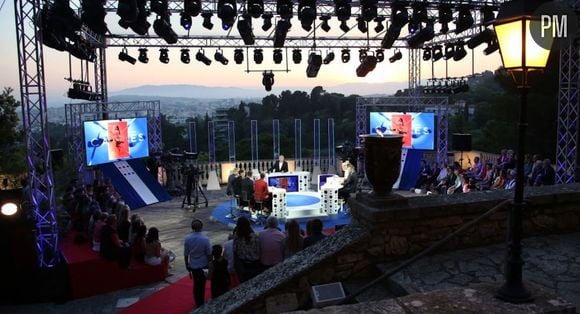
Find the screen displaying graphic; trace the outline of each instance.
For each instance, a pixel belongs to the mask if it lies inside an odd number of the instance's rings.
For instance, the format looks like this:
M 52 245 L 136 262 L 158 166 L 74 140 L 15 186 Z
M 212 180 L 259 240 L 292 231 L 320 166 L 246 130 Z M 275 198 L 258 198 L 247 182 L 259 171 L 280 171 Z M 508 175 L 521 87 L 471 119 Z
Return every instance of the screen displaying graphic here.
M 298 181 L 299 183 L 298 176 L 296 175 L 291 175 L 287 176 L 281 176 L 269 177 L 268 180 L 268 186 L 270 186 L 284 189 L 288 192 L 298 192 L 299 190 Z
M 403 136 L 403 147 L 411 149 L 433 150 L 435 141 L 435 117 L 434 113 L 427 112 L 421 113 L 382 112 L 381 112 L 370 112 L 370 134 L 399 134 Z
M 91 166 L 121 160 L 146 157 L 149 155 L 149 151 L 147 134 L 147 118 L 143 117 L 135 118 L 111 120 L 84 121 L 84 134 L 86 158 L 86 165 Z

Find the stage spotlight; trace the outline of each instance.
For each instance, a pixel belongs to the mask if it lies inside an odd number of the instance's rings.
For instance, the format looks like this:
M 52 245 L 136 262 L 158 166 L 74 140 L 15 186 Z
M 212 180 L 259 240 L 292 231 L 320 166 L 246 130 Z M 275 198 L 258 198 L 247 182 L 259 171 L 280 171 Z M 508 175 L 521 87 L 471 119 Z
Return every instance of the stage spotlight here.
M 181 62 L 185 64 L 189 64 L 190 62 L 190 49 L 184 48 L 185 49 L 181 49 Z
M 196 60 L 203 63 L 208 66 L 210 65 L 212 61 L 210 59 L 206 57 L 203 49 L 200 49 L 196 54 Z
M 449 28 L 448 23 L 452 21 L 453 21 L 453 16 L 452 7 L 448 4 L 440 4 L 438 7 L 438 20 L 441 25 L 441 29 L 440 30 L 441 33 L 446 34 L 449 30 Z
M 2 205 L 0 211 L 3 215 L 7 216 L 11 216 L 17 213 L 18 209 L 18 205 L 16 203 L 12 202 L 7 202 L 3 204 Z
M 483 51 L 485 55 L 488 55 L 498 50 L 499 49 L 499 45 L 496 37 L 494 36 L 491 41 L 486 44 L 488 45 Z
M 273 54 L 273 60 L 275 64 L 281 64 L 283 60 L 283 56 L 282 51 L 281 49 L 274 49 Z
M 350 27 L 347 25 L 346 21 L 341 21 L 339 28 L 345 33 L 349 31 L 350 31 Z
M 334 60 L 335 56 L 334 52 L 330 51 L 329 51 L 325 57 L 323 61 L 324 64 L 327 65 L 331 63 Z
M 316 77 L 319 71 L 322 64 L 322 56 L 313 51 L 309 54 L 308 61 L 308 65 L 306 70 L 306 74 L 308 78 L 312 78 Z
M 458 16 L 455 22 L 456 26 L 455 33 L 458 34 L 470 28 L 474 23 L 474 19 L 470 11 L 470 7 L 467 5 L 461 5 L 458 11 Z
M 330 16 L 326 15 L 324 15 L 319 18 L 322 22 L 321 25 L 321 29 L 326 32 L 329 32 L 331 28 L 328 22 L 330 18 Z
M 188 31 L 191 29 L 192 21 L 192 20 L 191 16 L 184 11 L 180 13 L 180 23 L 183 28 Z
M 404 3 L 400 2 L 393 2 L 391 6 L 391 11 L 394 12 L 391 17 L 391 24 L 387 30 L 384 37 L 381 42 L 381 47 L 385 49 L 390 49 L 399 36 L 403 26 L 408 23 L 408 13 Z
M 375 55 L 378 63 L 379 63 L 383 62 L 385 58 L 384 51 L 383 49 L 377 49 Z
M 359 49 L 359 62 L 363 62 L 367 55 L 367 50 L 365 49 Z
M 237 8 L 235 0 L 218 0 L 218 8 L 217 12 L 218 18 L 222 19 L 222 30 L 229 30 L 233 26 L 235 18 L 237 14 Z
M 453 58 L 454 61 L 459 61 L 464 58 L 467 54 L 467 53 L 464 46 L 464 42 L 461 40 L 455 43 L 455 52 Z
M 127 51 L 128 50 L 124 47 L 119 54 L 118 57 L 120 61 L 123 61 L 131 63 L 133 66 L 136 62 L 136 59 L 128 54 Z
M 201 0 L 184 0 L 184 9 L 183 13 L 185 13 L 191 17 L 194 17 L 199 15 L 201 11 L 202 6 L 201 4 Z
M 292 55 L 293 60 L 294 64 L 298 64 L 301 63 L 302 59 L 301 49 L 294 49 Z
M 274 36 L 274 47 L 276 48 L 280 48 L 284 47 L 284 43 L 288 32 L 291 26 L 289 21 L 285 20 L 279 20 L 276 26 L 276 28 Z
M 350 60 L 350 49 L 342 49 L 341 54 L 341 61 L 344 63 L 348 63 Z
M 276 7 L 276 11 L 277 13 L 282 19 L 289 20 L 292 18 L 293 12 L 293 4 L 291 0 L 277 0 Z
M 271 72 L 273 71 L 264 71 L 263 74 L 262 84 L 264 85 L 266 91 L 271 91 L 272 87 L 274 83 L 274 74 Z
M 412 8 L 412 14 L 411 19 L 420 23 L 428 21 L 427 4 L 426 2 L 413 2 L 411 6 Z
M 423 51 L 422 60 L 424 61 L 428 61 L 430 60 L 432 55 L 431 50 L 431 48 L 424 48 Z
M 164 18 L 160 16 L 157 16 L 157 19 L 154 21 L 153 26 L 155 32 L 158 36 L 162 38 L 169 44 L 173 44 L 177 43 L 178 39 L 178 37 L 171 27 L 171 25 L 169 22 L 169 18 Z
M 263 21 L 262 30 L 264 31 L 268 31 L 272 26 L 272 20 L 273 16 L 272 13 L 265 13 L 262 15 Z
M 473 49 L 485 42 L 488 42 L 492 40 L 495 35 L 494 32 L 490 29 L 484 29 L 484 30 L 475 35 L 467 41 L 467 44 L 468 48 Z
M 316 0 L 299 0 L 298 13 L 298 19 L 300 20 L 302 28 L 307 31 L 309 31 L 312 29 L 312 25 L 316 17 Z
M 229 61 L 223 54 L 223 53 L 221 49 L 217 49 L 214 55 L 214 59 L 224 65 L 226 65 L 230 62 Z
M 377 17 L 377 9 L 378 11 L 377 4 L 378 0 L 360 0 L 360 8 L 361 14 L 365 21 L 369 22 L 373 20 L 373 19 Z
M 211 16 L 212 18 L 213 14 L 211 11 L 204 11 L 201 15 L 203 19 L 203 21 L 202 26 L 207 29 L 210 30 L 212 29 L 214 25 L 213 24 L 211 21 Z
M 447 43 L 445 44 L 444 59 L 447 60 L 448 60 L 454 57 L 455 53 L 455 47 L 453 43 Z
M 358 16 L 356 20 L 357 20 L 357 26 L 360 32 L 365 33 L 368 31 L 367 24 L 367 23 L 362 16 Z
M 148 63 L 149 59 L 147 54 L 148 50 L 147 48 L 139 48 L 138 51 L 139 51 L 139 55 L 138 58 L 139 62 L 144 63 L 144 64 Z
M 359 77 L 364 77 L 370 72 L 375 69 L 377 62 L 377 60 L 375 56 L 369 55 L 364 58 L 361 63 L 357 68 L 356 71 L 356 75 Z
M 428 21 L 430 22 L 427 22 L 425 27 L 418 31 L 408 38 L 407 42 L 410 48 L 420 48 L 424 43 L 429 41 L 433 39 L 435 35 L 434 30 L 434 26 L 432 21 Z
M 240 18 L 238 19 L 237 28 L 238 30 L 242 39 L 243 39 L 245 45 L 254 45 L 255 41 L 255 37 L 252 31 L 251 20 L 250 18 Z
M 344 32 L 348 32 L 348 26 L 346 26 L 346 21 L 350 19 L 351 13 L 351 0 L 336 0 L 334 1 L 335 5 L 335 14 L 340 22 L 341 22 L 341 28 Z
M 259 18 L 264 12 L 264 4 L 263 0 L 248 0 L 247 5 L 247 10 L 251 17 L 255 18 Z
M 383 31 L 384 29 L 385 28 L 383 23 L 385 19 L 385 17 L 379 16 L 374 19 L 374 21 L 377 23 L 374 29 L 376 33 L 379 33 Z
M 494 13 L 495 7 L 485 6 L 480 9 L 480 10 L 482 17 L 482 24 L 485 25 L 489 25 L 495 21 L 495 11 Z
M 389 59 L 390 63 L 393 63 L 401 59 L 402 59 L 402 54 L 401 52 L 397 50 Z
M 168 54 L 168 49 L 166 48 L 162 48 L 158 50 L 160 51 L 159 61 L 165 64 L 169 63 L 170 60 Z
M 244 60 L 244 58 L 243 49 L 235 49 L 234 52 L 234 60 L 236 64 L 242 64 Z
M 434 62 L 435 62 L 443 58 L 443 53 L 442 46 L 440 45 L 434 45 L 432 49 L 432 58 Z
M 261 64 L 263 61 L 263 50 L 259 48 L 255 49 L 254 48 L 253 56 L 254 62 L 257 64 Z

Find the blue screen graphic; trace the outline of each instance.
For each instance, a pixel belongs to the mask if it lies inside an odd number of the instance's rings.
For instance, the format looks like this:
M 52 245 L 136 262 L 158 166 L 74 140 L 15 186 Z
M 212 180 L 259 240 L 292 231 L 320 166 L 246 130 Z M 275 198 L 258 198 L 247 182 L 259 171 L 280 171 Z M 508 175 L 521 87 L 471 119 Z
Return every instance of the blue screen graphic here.
M 268 180 L 268 186 L 270 186 L 284 189 L 288 192 L 297 192 L 299 191 L 298 182 L 298 176 L 296 175 L 289 175 L 287 176 L 283 176 L 269 177 Z
M 91 166 L 122 160 L 147 157 L 149 153 L 147 126 L 147 118 L 143 117 L 111 120 L 84 121 L 84 133 L 86 160 L 87 166 Z
M 430 112 L 416 113 L 384 112 L 371 112 L 369 122 L 370 134 L 375 134 L 379 133 L 388 134 L 403 134 L 404 138 L 408 138 L 408 141 L 404 139 L 404 148 L 423 150 L 433 150 L 435 141 L 435 114 Z M 410 120 L 411 124 L 406 126 L 406 129 L 398 128 L 398 123 L 402 124 L 404 120 Z

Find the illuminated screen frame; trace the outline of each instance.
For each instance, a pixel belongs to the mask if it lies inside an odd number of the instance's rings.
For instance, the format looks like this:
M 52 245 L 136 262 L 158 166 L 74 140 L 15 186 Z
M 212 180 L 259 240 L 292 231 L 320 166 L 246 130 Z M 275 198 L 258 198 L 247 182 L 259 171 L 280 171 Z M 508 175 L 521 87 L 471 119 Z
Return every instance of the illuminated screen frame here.
M 435 150 L 436 134 L 436 124 L 435 113 L 431 112 L 380 112 L 376 111 L 369 114 L 369 134 L 378 134 L 379 131 L 384 134 L 399 134 L 403 135 L 403 148 L 418 150 Z

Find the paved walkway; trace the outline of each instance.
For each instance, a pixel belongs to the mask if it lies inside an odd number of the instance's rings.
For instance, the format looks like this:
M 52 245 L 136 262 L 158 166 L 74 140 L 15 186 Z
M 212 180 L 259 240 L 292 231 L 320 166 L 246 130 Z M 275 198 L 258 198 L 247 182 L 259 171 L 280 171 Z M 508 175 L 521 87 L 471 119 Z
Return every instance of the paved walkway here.
M 505 257 L 506 245 L 502 244 L 462 250 L 427 257 L 392 277 L 391 280 L 409 292 L 424 292 L 447 288 L 464 287 L 480 283 L 504 283 L 503 268 Z M 534 283 L 559 296 L 564 298 L 573 303 L 580 309 L 580 232 L 571 234 L 557 235 L 530 238 L 523 240 L 523 253 L 524 265 L 523 276 L 524 280 Z M 381 268 L 391 268 L 387 264 Z

